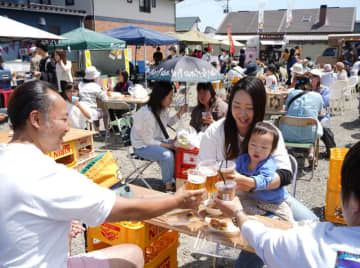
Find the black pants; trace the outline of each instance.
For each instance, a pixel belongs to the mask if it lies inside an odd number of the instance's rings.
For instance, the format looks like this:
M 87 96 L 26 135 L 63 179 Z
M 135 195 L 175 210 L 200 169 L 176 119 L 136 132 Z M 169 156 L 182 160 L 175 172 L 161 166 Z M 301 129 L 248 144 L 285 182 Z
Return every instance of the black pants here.
M 330 149 L 336 147 L 336 143 L 334 137 L 334 135 L 330 128 L 323 128 L 323 134 L 321 138 L 326 147 L 326 152 L 328 157 L 330 154 Z

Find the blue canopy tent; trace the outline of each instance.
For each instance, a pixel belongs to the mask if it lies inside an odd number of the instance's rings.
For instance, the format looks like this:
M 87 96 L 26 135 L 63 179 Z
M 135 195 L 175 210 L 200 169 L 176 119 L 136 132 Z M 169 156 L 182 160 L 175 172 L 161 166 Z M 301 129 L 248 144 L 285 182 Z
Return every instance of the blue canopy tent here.
M 146 61 L 146 46 L 166 45 L 177 44 L 178 40 L 168 35 L 154 30 L 133 25 L 125 26 L 113 29 L 103 32 L 103 34 L 125 41 L 127 45 L 140 45 L 144 46 L 144 51 L 145 63 Z M 136 51 L 135 53 L 135 65 L 136 63 Z M 145 84 L 146 82 L 146 71 L 145 73 Z

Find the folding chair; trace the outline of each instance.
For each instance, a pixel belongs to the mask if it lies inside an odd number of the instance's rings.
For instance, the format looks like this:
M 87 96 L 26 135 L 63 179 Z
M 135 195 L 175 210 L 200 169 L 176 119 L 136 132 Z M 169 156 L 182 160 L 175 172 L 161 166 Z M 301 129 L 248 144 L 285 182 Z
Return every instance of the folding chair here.
M 330 108 L 331 114 L 334 115 L 340 111 L 341 116 L 342 115 L 344 111 L 345 107 L 345 100 L 344 93 L 346 89 L 348 86 L 348 82 L 345 80 L 338 80 L 331 84 L 330 87 L 331 91 Z M 334 112 L 336 109 L 336 113 Z
M 344 93 L 345 97 L 347 96 L 349 98 L 350 102 L 350 108 L 352 108 L 352 104 L 354 99 L 356 99 L 357 96 L 356 91 L 356 87 L 359 81 L 358 76 L 353 76 L 349 78 L 347 82 L 348 83 L 348 87 L 346 89 Z
M 110 128 L 115 132 L 114 126 L 118 126 L 118 122 L 120 118 L 118 118 L 116 114 L 114 114 L 115 118 L 116 119 L 111 121 L 110 113 L 109 110 L 119 111 L 123 111 L 123 114 L 129 113 L 131 110 L 131 108 L 128 103 L 120 101 L 105 101 L 104 103 L 104 107 L 108 115 L 108 117 L 110 121 Z
M 303 143 L 289 142 L 285 141 L 285 144 L 287 148 L 301 148 L 306 149 L 313 148 L 313 149 L 315 153 L 315 159 L 313 160 L 312 167 L 312 174 L 311 179 L 313 178 L 315 166 L 315 161 L 317 165 L 318 160 L 319 150 L 319 139 L 317 133 L 318 128 L 317 121 L 314 119 L 310 117 L 302 117 L 282 116 L 279 123 L 280 127 L 280 129 L 282 125 L 286 125 L 298 127 L 306 127 L 315 126 L 315 136 L 313 142 L 309 143 Z
M 123 143 L 127 148 L 127 157 L 134 169 L 132 172 L 125 177 L 126 182 L 134 173 L 136 177 L 128 181 L 129 184 L 135 181 L 135 180 L 139 179 L 145 184 L 147 188 L 152 189 L 152 188 L 148 183 L 142 176 L 145 170 L 152 165 L 155 161 L 145 159 L 135 154 L 132 146 L 130 137 L 131 129 L 133 124 L 133 120 L 132 115 L 127 114 L 123 117 L 117 120 L 116 121 L 120 134 Z M 143 162 L 140 166 L 137 165 L 136 160 Z
M 289 157 L 293 174 L 292 189 L 292 194 L 294 198 L 295 196 L 296 190 L 296 186 L 298 170 L 298 164 L 296 159 L 293 155 L 289 154 Z

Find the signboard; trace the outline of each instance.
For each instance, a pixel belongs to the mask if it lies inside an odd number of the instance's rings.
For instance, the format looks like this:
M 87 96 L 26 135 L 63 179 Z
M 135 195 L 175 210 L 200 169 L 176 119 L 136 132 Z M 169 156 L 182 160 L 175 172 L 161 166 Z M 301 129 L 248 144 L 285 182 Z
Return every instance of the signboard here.
M 261 33 L 260 35 L 259 33 L 260 40 L 279 40 L 283 41 L 284 39 L 284 33 Z
M 86 68 L 92 66 L 91 59 L 91 57 L 90 50 L 85 50 L 85 54 Z

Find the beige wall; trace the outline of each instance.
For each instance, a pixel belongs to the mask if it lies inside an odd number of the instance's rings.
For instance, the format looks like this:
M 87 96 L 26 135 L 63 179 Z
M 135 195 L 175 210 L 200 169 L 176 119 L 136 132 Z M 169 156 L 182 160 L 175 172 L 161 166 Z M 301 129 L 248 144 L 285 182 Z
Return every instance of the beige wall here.
M 100 1 L 94 1 L 95 11 L 95 16 L 136 20 L 152 22 L 159 23 L 164 23 L 171 24 L 175 25 L 175 9 L 176 7 L 174 1 L 166 0 L 156 0 L 156 8 L 151 8 L 151 13 L 140 12 L 139 7 L 139 0 L 132 0 L 132 3 L 128 3 L 127 0 L 104 0 Z

